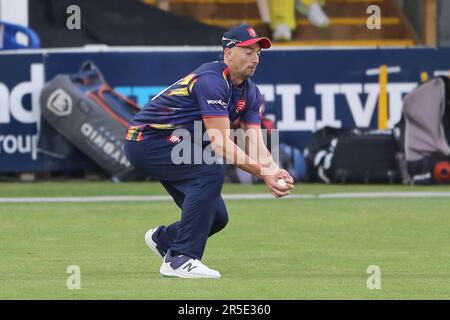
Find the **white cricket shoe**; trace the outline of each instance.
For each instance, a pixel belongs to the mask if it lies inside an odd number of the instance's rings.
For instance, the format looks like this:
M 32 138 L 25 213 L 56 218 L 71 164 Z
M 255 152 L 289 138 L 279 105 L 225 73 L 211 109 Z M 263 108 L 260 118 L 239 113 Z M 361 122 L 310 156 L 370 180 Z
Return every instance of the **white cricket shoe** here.
M 284 24 L 279 24 L 275 29 L 273 32 L 273 33 L 272 37 L 274 41 L 290 41 L 292 38 L 292 32 L 288 25 Z
M 152 250 L 155 254 L 161 258 L 165 258 L 164 257 L 166 253 L 162 249 L 158 247 L 157 240 L 157 232 L 160 227 L 161 229 L 161 226 L 154 228 L 147 231 L 144 238 L 146 243 L 150 250 Z
M 302 4 L 300 0 L 297 0 L 297 2 L 296 7 L 298 11 L 306 16 L 311 24 L 317 27 L 323 27 L 321 28 L 327 27 L 330 23 L 329 17 L 326 15 L 319 3 L 315 2 L 312 5 L 308 6 Z
M 184 255 L 180 255 L 172 256 L 171 250 L 169 249 L 163 261 L 162 265 L 160 269 L 160 273 L 164 276 L 170 277 L 189 278 L 212 278 L 217 279 L 221 277 L 221 274 L 217 271 L 209 268 L 200 261 L 201 260 L 194 259 Z

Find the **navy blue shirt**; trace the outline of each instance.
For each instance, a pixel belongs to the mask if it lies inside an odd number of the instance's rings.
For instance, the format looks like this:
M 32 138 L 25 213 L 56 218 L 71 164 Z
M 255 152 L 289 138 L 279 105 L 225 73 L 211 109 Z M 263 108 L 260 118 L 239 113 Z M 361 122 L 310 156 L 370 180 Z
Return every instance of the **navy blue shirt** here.
M 130 127 L 126 139 L 131 140 L 142 140 L 146 130 L 173 130 L 179 128 L 193 129 L 194 121 L 201 121 L 205 118 L 212 117 L 227 117 L 232 124 L 238 118 L 245 123 L 261 125 L 261 115 L 260 110 L 262 102 L 261 93 L 254 83 L 248 78 L 239 87 L 235 87 L 231 81 L 228 68 L 224 62 L 215 61 L 202 65 L 191 73 L 176 82 L 151 99 L 134 117 L 130 123 Z

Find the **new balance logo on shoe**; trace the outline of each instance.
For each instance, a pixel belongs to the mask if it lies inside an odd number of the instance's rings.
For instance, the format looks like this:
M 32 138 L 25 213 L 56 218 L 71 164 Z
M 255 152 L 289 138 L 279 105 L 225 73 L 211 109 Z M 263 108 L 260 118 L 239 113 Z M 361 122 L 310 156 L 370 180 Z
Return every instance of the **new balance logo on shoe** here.
M 190 257 L 185 255 L 172 254 L 171 250 L 168 250 L 165 256 L 162 264 L 160 269 L 160 273 L 164 276 L 168 277 L 189 278 L 212 278 L 217 279 L 221 277 L 221 274 L 217 271 L 209 268 L 205 265 L 199 260 Z
M 188 263 L 190 264 L 187 264 L 182 268 L 185 269 L 187 268 L 188 270 L 186 271 L 190 272 L 194 269 L 198 267 L 196 266 L 192 266 L 192 263 Z

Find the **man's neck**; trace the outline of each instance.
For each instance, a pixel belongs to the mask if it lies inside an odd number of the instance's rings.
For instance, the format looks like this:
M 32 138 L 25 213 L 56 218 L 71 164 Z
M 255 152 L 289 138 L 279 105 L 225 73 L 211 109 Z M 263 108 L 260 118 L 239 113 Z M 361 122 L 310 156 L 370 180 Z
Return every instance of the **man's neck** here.
M 231 71 L 230 74 L 231 81 L 233 85 L 234 86 L 238 88 L 241 86 L 244 81 L 244 79 L 236 77 L 233 77 L 233 73 Z
M 232 84 L 236 87 L 240 87 L 244 81 L 245 79 L 241 77 L 237 76 L 237 72 L 234 72 L 234 71 L 230 65 L 225 61 L 223 62 L 227 65 L 229 72 L 230 77 Z

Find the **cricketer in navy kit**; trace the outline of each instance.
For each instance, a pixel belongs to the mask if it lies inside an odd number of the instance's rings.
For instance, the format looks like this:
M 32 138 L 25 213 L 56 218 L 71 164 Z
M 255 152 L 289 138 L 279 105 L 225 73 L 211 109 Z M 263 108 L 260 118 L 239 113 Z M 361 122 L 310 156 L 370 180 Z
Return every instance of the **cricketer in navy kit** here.
M 228 213 L 221 194 L 225 171 L 223 162 L 231 163 L 263 180 L 276 198 L 286 196 L 293 187 L 293 180 L 287 171 L 279 168 L 265 146 L 260 124 L 262 97 L 257 87 L 250 79 L 255 71 L 260 59 L 260 51 L 271 47 L 270 39 L 259 36 L 251 26 L 244 24 L 232 28 L 223 35 L 222 41 L 224 60 L 204 64 L 163 91 L 149 101 L 134 117 L 130 123 L 125 139 L 125 152 L 131 164 L 137 169 L 159 180 L 181 209 L 181 219 L 168 226 L 160 226 L 149 230 L 145 235 L 145 241 L 148 247 L 164 260 L 159 272 L 165 276 L 185 278 L 221 278 L 220 272 L 209 268 L 201 262 L 208 237 L 222 230 L 228 222 Z M 254 134 L 249 135 L 248 147 L 255 147 L 256 153 L 251 155 L 237 146 L 230 136 L 230 123 L 239 118 L 242 128 L 246 133 L 253 129 Z M 219 162 L 194 161 L 191 156 L 197 152 L 202 153 L 209 144 L 214 154 L 225 161 Z M 189 156 L 190 162 L 174 160 L 174 150 L 179 144 L 188 142 L 190 146 L 183 156 Z M 199 123 L 202 131 L 200 136 L 206 132 L 207 141 L 194 139 Z M 179 132 L 193 133 L 191 135 L 180 135 Z M 283 183 L 277 183 L 281 178 Z

